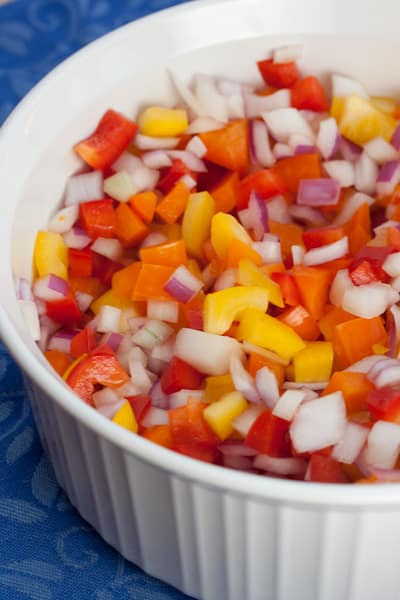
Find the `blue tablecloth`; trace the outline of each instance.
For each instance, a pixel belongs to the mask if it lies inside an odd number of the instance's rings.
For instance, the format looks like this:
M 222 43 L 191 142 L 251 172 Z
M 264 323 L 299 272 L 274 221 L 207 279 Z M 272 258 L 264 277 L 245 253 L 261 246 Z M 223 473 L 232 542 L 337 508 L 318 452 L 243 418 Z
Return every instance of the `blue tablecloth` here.
M 111 548 L 80 518 L 56 483 L 51 467 L 42 451 L 24 389 L 20 370 L 0 342 L 0 599 L 15 600 L 30 598 L 34 600 L 125 600 L 182 600 L 187 597 L 166 585 L 145 575 L 140 569 L 127 562 Z M 156 10 L 182 3 L 183 0 L 19 0 L 0 6 L 0 124 L 30 88 L 61 60 L 92 40 L 122 24 Z

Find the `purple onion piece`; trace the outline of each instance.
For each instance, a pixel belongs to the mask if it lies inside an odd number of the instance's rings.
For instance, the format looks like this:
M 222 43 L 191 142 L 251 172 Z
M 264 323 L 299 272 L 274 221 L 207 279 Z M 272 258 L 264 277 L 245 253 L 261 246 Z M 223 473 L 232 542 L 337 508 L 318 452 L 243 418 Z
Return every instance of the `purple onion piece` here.
M 400 150 L 400 125 L 398 125 L 392 136 L 391 140 L 391 144 L 397 149 L 395 150 Z
M 332 206 L 337 205 L 340 197 L 340 184 L 335 180 L 327 178 L 322 178 L 320 179 L 306 179 L 301 181 L 300 184 L 297 197 L 297 204 L 305 206 Z

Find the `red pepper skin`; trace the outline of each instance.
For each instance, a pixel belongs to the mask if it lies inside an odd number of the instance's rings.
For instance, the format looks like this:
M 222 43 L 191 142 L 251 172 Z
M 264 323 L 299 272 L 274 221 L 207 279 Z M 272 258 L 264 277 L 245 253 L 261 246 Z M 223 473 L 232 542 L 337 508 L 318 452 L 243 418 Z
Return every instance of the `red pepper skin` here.
M 367 400 L 368 408 L 372 416 L 376 420 L 384 420 L 400 424 L 400 389 L 391 387 L 384 387 L 379 389 L 373 390 L 368 394 Z
M 263 169 L 250 174 L 249 174 L 240 181 L 237 189 L 238 200 L 237 201 L 237 209 L 239 210 L 247 208 L 252 190 L 253 191 L 260 195 L 264 200 L 287 191 L 287 186 L 280 176 L 271 169 Z
M 174 357 L 170 363 L 168 364 L 163 373 L 161 379 L 161 386 L 164 393 L 171 394 L 179 391 L 183 389 L 189 389 L 198 390 L 201 386 L 204 378 L 202 374 L 179 358 Z
M 127 118 L 123 115 L 111 109 L 105 112 L 98 124 L 94 132 L 87 138 L 75 145 L 74 149 L 83 160 L 94 169 L 108 170 L 123 151 L 127 148 L 138 130 L 137 124 Z
M 354 285 L 358 286 L 368 284 L 374 282 L 382 282 L 386 283 L 390 281 L 390 278 L 386 272 L 382 269 L 380 261 L 372 258 L 359 258 L 352 261 L 349 266 L 349 275 Z
M 257 62 L 258 69 L 266 84 L 274 88 L 289 88 L 293 86 L 299 78 L 299 75 L 296 63 L 292 61 L 284 63 L 274 63 L 272 59 L 269 59 Z
M 71 341 L 71 354 L 74 358 L 78 358 L 84 354 L 88 353 L 95 349 L 97 344 L 96 336 L 93 330 L 89 327 L 85 327 L 85 328 L 74 336 Z
M 130 404 L 135 416 L 136 420 L 139 424 L 151 406 L 151 396 L 143 396 L 139 395 L 137 396 L 129 396 L 126 398 Z
M 317 112 L 323 112 L 328 110 L 328 101 L 323 87 L 320 81 L 315 76 L 309 76 L 296 82 L 291 89 L 291 100 L 292 106 L 300 110 L 311 110 Z
M 271 274 L 271 278 L 274 282 L 278 283 L 281 289 L 282 297 L 286 305 L 293 306 L 297 306 L 301 302 L 299 290 L 296 283 L 293 277 L 288 273 L 275 272 Z
M 48 302 L 46 302 L 46 313 L 49 318 L 61 325 L 69 327 L 75 327 L 80 325 L 83 319 L 83 315 L 71 291 L 67 296 L 59 300 Z
M 89 277 L 92 275 L 93 267 L 93 251 L 89 248 L 78 250 L 79 249 L 68 248 L 68 261 L 69 275 L 75 277 Z
M 91 238 L 94 240 L 99 237 L 109 238 L 114 237 L 116 225 L 116 219 L 113 204 L 113 200 L 109 199 L 102 199 L 88 202 L 80 203 L 80 219 L 83 227 Z
M 304 231 L 302 235 L 304 244 L 307 250 L 319 247 L 325 245 L 333 243 L 346 236 L 346 234 L 344 229 L 340 227 L 328 227 L 322 228 L 311 229 Z
M 163 192 L 164 194 L 168 194 L 179 180 L 185 175 L 188 174 L 192 175 L 191 171 L 188 168 L 184 162 L 180 159 L 174 159 L 171 166 L 163 172 L 159 182 L 157 186 L 159 190 Z
M 291 448 L 289 436 L 289 422 L 273 415 L 267 407 L 255 421 L 247 434 L 245 441 L 246 445 L 256 450 L 261 453 L 276 457 L 287 457 L 291 456 Z
M 203 403 L 193 402 L 186 405 L 169 411 L 171 432 L 173 443 L 173 449 L 192 458 L 196 458 L 205 462 L 215 462 L 217 455 L 217 446 L 220 442 L 203 417 L 203 410 L 207 405 Z
M 310 481 L 324 483 L 350 483 L 349 479 L 343 469 L 341 464 L 329 456 L 321 453 L 313 453 L 311 456 L 309 466 L 309 471 Z

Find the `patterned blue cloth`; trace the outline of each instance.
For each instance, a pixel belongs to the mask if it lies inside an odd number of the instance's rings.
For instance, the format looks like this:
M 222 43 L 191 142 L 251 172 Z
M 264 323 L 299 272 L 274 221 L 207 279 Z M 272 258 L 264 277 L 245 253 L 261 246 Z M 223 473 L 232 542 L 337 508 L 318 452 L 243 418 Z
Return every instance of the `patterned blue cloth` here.
M 20 370 L 0 342 L 0 599 L 19 600 L 30 598 L 34 600 L 183 600 L 187 597 L 161 582 L 147 576 L 138 568 L 127 562 L 111 548 L 80 518 L 56 483 L 51 467 L 42 451 L 24 389 Z M 120 25 L 148 13 L 180 3 L 184 0 L 19 0 L 0 7 L 0 124 L 24 94 L 55 65 L 85 44 Z

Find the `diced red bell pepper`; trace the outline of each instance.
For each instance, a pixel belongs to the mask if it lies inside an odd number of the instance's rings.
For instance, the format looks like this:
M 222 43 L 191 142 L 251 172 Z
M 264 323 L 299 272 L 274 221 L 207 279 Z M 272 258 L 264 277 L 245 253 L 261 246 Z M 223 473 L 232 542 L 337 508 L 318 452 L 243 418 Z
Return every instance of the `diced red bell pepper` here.
M 46 313 L 49 318 L 62 325 L 70 327 L 78 326 L 82 321 L 83 316 L 74 296 L 71 291 L 68 295 L 61 299 L 49 302 L 46 302 Z
M 89 404 L 92 404 L 92 395 L 97 385 L 105 386 L 113 388 L 118 388 L 128 381 L 130 377 L 122 367 L 116 356 L 108 346 L 104 345 L 98 347 L 76 364 L 68 375 L 66 381 L 79 397 Z
M 313 453 L 310 458 L 309 469 L 310 481 L 324 483 L 350 483 L 349 479 L 344 470 L 342 465 L 331 457 L 320 453 Z
M 291 100 L 292 106 L 300 110 L 309 110 L 317 112 L 324 112 L 328 110 L 329 104 L 323 87 L 320 81 L 315 76 L 309 76 L 296 82 L 291 89 Z
M 216 455 L 216 446 L 220 443 L 218 438 L 208 425 L 203 416 L 203 410 L 207 405 L 203 403 L 194 402 L 169 411 L 171 432 L 173 441 L 173 448 L 180 453 L 208 462 L 214 462 Z
M 299 78 L 299 75 L 296 63 L 292 61 L 284 63 L 276 63 L 271 59 L 261 61 L 257 61 L 257 65 L 261 75 L 267 85 L 276 88 L 289 88 L 293 86 Z
M 202 374 L 178 357 L 174 357 L 164 370 L 161 379 L 161 386 L 164 393 L 171 394 L 179 391 L 182 389 L 189 389 L 198 390 L 201 386 L 204 378 Z
M 110 286 L 112 282 L 112 278 L 114 274 L 124 267 L 123 265 L 106 257 L 96 253 L 93 253 L 93 276 L 101 280 L 106 286 Z
M 92 275 L 93 265 L 93 251 L 89 248 L 82 249 L 80 250 L 72 248 L 68 248 L 68 261 L 69 273 L 71 276 L 82 277 L 89 277 Z
M 103 170 L 109 168 L 126 148 L 132 140 L 138 129 L 136 124 L 121 114 L 113 110 L 107 110 L 98 124 L 94 133 L 74 146 L 74 149 L 81 158 L 94 169 L 99 169 Z
M 389 282 L 390 278 L 386 272 L 382 268 L 382 264 L 391 252 L 391 248 L 385 247 L 374 247 L 364 246 L 356 255 L 349 266 L 349 273 L 354 285 L 361 285 L 370 283 L 374 281 Z
M 239 183 L 237 189 L 237 210 L 245 209 L 248 205 L 251 193 L 253 191 L 260 195 L 264 200 L 287 191 L 287 186 L 277 173 L 276 173 L 271 169 L 263 169 L 245 176 Z
M 245 441 L 246 445 L 256 450 L 261 453 L 276 457 L 287 457 L 291 455 L 291 446 L 289 436 L 289 422 L 276 416 L 267 408 L 266 408 L 255 421 L 247 434 Z
M 136 420 L 139 424 L 151 406 L 151 396 L 144 396 L 138 395 L 136 396 L 129 396 L 126 398 L 130 404 L 135 416 Z
M 276 282 L 280 286 L 283 299 L 286 305 L 291 306 L 297 306 L 300 302 L 300 294 L 296 283 L 293 277 L 287 273 L 275 272 L 271 274 L 271 279 Z
M 113 237 L 115 233 L 116 219 L 113 204 L 113 200 L 109 199 L 104 199 L 81 203 L 80 206 L 80 219 L 84 228 L 92 239 L 95 239 L 99 237 L 109 238 Z
M 379 389 L 373 390 L 368 394 L 367 400 L 368 408 L 372 416 L 376 420 L 382 420 L 389 421 L 400 424 L 400 390 L 392 387 L 384 387 Z
M 345 230 L 341 227 L 326 227 L 322 228 L 310 229 L 303 232 L 303 241 L 305 246 L 307 250 L 329 244 L 333 243 L 346 236 Z
M 88 353 L 95 349 L 97 344 L 96 336 L 94 332 L 90 327 L 86 326 L 85 328 L 74 336 L 71 341 L 71 349 L 70 353 L 74 358 L 78 358 L 84 354 Z
M 170 167 L 162 171 L 161 177 L 159 181 L 157 186 L 159 190 L 163 192 L 164 194 L 168 194 L 176 184 L 183 176 L 188 174 L 194 176 L 184 162 L 180 159 L 174 159 Z

